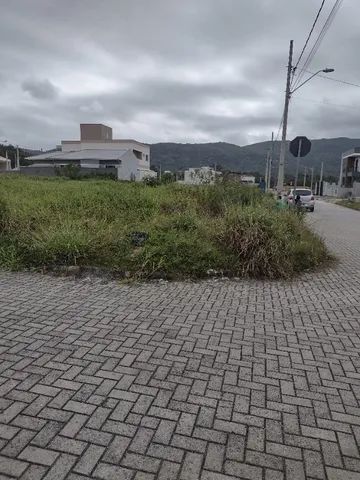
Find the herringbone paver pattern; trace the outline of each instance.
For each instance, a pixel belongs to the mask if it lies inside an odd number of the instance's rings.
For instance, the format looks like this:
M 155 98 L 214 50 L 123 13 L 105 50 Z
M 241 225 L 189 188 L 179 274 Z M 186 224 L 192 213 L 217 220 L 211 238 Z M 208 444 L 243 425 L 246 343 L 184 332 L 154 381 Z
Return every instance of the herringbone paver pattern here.
M 293 283 L 244 281 L 213 281 L 202 283 L 154 283 L 137 286 L 125 286 L 93 279 L 79 281 L 29 274 L 0 273 L 0 479 L 16 478 L 24 480 L 84 480 L 88 478 L 104 480 L 199 479 L 203 480 L 360 479 L 360 214 L 330 205 L 320 205 L 317 224 L 342 260 L 335 269 L 305 276 Z

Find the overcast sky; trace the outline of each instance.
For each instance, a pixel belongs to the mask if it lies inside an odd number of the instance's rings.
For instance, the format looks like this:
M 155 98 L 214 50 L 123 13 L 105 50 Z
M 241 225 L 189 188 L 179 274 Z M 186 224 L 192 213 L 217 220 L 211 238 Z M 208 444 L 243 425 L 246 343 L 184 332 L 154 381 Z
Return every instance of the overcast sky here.
M 115 137 L 132 138 L 152 143 L 166 141 L 191 142 L 226 141 L 241 145 L 268 139 L 273 129 L 277 132 L 282 112 L 289 41 L 292 37 L 295 42 L 295 61 L 300 51 L 322 0 L 0 0 L 1 23 L 0 34 L 0 141 L 5 140 L 28 147 L 51 147 L 64 139 L 77 139 L 79 135 L 79 122 L 101 122 L 113 127 Z M 295 94 L 290 108 L 289 135 L 304 134 L 312 138 L 343 136 L 360 138 L 360 89 L 317 77 Z M 345 0 L 311 65 L 313 71 L 326 67 L 336 68 L 333 77 L 360 84 L 359 28 L 360 4 L 359 0 Z M 328 0 L 318 26 L 322 26 L 335 0 Z

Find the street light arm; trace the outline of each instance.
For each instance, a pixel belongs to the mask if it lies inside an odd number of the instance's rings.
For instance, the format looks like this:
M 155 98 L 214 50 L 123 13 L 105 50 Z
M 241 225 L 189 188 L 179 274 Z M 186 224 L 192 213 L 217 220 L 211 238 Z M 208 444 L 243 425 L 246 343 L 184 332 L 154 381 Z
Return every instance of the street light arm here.
M 316 72 L 312 75 L 306 80 L 295 88 L 294 90 L 289 92 L 290 97 L 295 91 L 296 91 L 302 87 L 302 86 L 308 82 L 313 78 L 320 73 L 331 73 L 335 71 L 333 68 L 324 68 L 326 69 L 322 69 Z
M 312 75 L 306 80 L 298 86 L 293 90 L 290 93 L 291 95 L 299 89 L 305 84 L 308 82 L 317 75 L 324 71 L 322 69 L 316 72 Z

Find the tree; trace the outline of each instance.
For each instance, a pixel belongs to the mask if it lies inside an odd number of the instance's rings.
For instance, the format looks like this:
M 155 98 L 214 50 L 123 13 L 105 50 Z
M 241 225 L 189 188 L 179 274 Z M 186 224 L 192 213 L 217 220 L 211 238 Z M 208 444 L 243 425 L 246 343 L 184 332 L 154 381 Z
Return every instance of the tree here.
M 8 157 L 11 161 L 11 164 L 12 168 L 15 168 L 16 163 L 17 147 L 14 146 L 10 144 L 9 145 L 1 144 L 0 145 L 0 156 L 5 157 L 6 157 L 6 151 L 8 156 Z M 25 157 L 29 155 L 30 152 L 24 149 L 20 148 L 19 149 L 20 165 L 26 166 L 31 164 L 32 162 L 25 159 Z

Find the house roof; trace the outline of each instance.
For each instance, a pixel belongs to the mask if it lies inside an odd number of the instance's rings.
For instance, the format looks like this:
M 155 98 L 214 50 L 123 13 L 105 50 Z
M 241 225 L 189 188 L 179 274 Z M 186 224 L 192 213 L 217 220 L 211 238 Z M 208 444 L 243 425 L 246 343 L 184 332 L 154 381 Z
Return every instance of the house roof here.
M 356 147 L 343 153 L 342 156 L 343 159 L 353 156 L 359 156 L 360 152 L 360 147 Z
M 62 145 L 73 144 L 79 144 L 84 143 L 88 144 L 95 143 L 113 144 L 117 144 L 121 145 L 123 143 L 133 143 L 144 147 L 148 147 L 151 145 L 132 139 L 108 139 L 104 140 L 101 139 L 97 140 L 62 140 L 61 143 Z
M 127 149 L 118 149 L 114 150 L 104 149 L 83 149 L 83 150 L 68 152 L 58 152 L 60 151 L 45 153 L 31 157 L 27 157 L 27 159 L 32 161 L 51 160 L 62 160 L 66 161 L 77 160 L 117 160 L 124 156 L 128 151 Z

